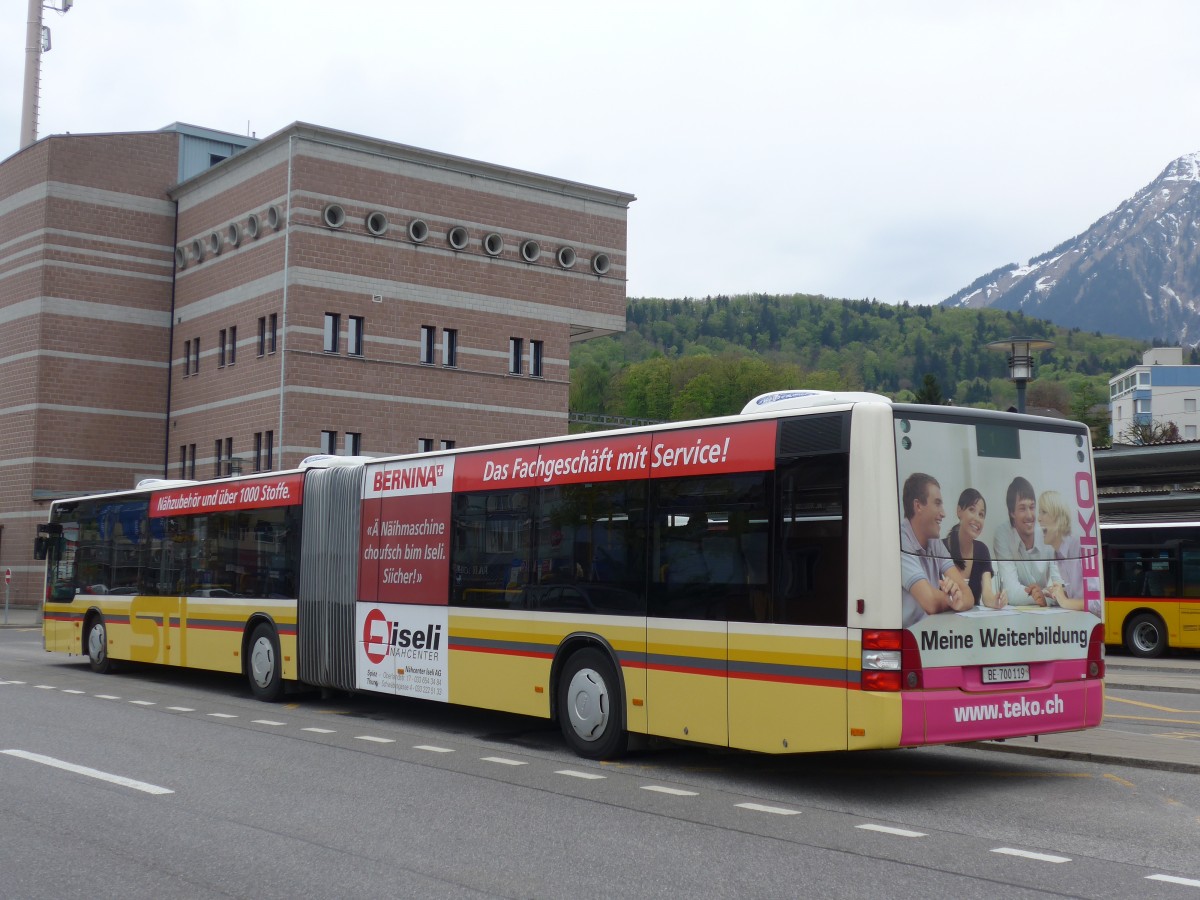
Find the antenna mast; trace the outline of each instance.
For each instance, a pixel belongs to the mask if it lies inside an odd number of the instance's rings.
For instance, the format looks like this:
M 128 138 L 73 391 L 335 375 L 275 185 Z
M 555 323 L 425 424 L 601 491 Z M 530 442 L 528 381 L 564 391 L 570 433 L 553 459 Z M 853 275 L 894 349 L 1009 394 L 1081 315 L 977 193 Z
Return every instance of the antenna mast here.
M 24 148 L 37 141 L 38 121 L 38 101 L 40 93 L 40 67 L 41 55 L 51 49 L 50 29 L 42 25 L 43 0 L 29 0 L 26 36 L 24 86 L 22 110 L 20 148 Z M 44 7 L 63 14 L 71 9 L 74 0 L 57 0 L 57 5 L 48 5 Z

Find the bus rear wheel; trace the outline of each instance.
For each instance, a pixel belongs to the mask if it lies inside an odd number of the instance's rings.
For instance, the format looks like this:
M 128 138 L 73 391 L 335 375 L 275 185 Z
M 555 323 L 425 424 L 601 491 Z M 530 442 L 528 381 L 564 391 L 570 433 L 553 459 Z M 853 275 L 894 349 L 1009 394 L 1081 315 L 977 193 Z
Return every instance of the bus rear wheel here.
M 115 665 L 109 655 L 106 624 L 102 615 L 97 615 L 91 622 L 84 639 L 89 662 L 93 671 L 102 674 L 106 674 L 114 671 Z
M 566 661 L 559 681 L 558 716 L 560 727 L 567 742 L 578 755 L 592 759 L 611 759 L 621 756 L 627 748 L 628 738 L 623 726 L 623 701 L 618 676 L 607 656 L 596 649 L 586 648 L 573 653 Z
M 1125 646 L 1132 655 L 1144 658 L 1156 658 L 1162 656 L 1167 647 L 1167 637 L 1165 625 L 1159 617 L 1152 613 L 1141 613 L 1131 619 L 1125 629 Z
M 275 629 L 269 624 L 264 622 L 259 624 L 253 631 L 249 642 L 246 665 L 248 681 L 252 692 L 257 699 L 268 702 L 275 702 L 282 696 L 283 688 L 279 642 Z

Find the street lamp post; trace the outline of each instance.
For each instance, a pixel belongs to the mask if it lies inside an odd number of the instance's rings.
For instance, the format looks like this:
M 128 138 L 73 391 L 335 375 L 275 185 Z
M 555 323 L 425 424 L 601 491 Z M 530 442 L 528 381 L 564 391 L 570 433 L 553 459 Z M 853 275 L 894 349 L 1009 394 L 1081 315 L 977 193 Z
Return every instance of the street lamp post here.
M 1034 377 L 1034 367 L 1033 352 L 1054 348 L 1054 342 L 1050 341 L 1023 337 L 1013 337 L 1006 340 L 995 341 L 986 345 L 988 349 L 1008 353 L 1009 378 L 1017 385 L 1017 412 L 1024 413 L 1026 409 L 1025 399 L 1026 383 Z

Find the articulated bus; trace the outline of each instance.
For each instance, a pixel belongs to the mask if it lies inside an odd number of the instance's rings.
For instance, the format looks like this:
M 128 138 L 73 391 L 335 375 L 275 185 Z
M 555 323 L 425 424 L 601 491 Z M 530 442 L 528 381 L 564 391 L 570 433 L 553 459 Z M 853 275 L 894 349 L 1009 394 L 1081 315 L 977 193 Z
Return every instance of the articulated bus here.
M 906 747 L 1086 729 L 1102 718 L 1104 661 L 1091 450 L 1084 425 L 995 412 L 898 404 L 874 394 L 795 391 L 762 395 L 733 417 L 390 458 L 312 458 L 298 470 L 195 483 L 159 483 L 134 491 L 56 501 L 37 543 L 47 563 L 44 648 L 85 656 L 99 673 L 129 660 L 244 674 L 254 695 L 270 701 L 297 685 L 398 695 L 554 719 L 575 753 L 610 759 L 646 736 L 772 753 Z M 1024 585 L 1003 552 L 989 563 L 986 543 L 1005 548 L 1025 524 L 1005 514 L 1006 496 L 1017 481 L 1061 493 L 1079 526 L 1086 598 Z M 957 512 L 978 552 L 956 561 L 941 538 Z
M 1200 522 L 1103 522 L 1106 638 L 1108 644 L 1123 644 L 1131 655 L 1147 658 L 1160 657 L 1169 646 L 1181 649 L 1200 649 Z

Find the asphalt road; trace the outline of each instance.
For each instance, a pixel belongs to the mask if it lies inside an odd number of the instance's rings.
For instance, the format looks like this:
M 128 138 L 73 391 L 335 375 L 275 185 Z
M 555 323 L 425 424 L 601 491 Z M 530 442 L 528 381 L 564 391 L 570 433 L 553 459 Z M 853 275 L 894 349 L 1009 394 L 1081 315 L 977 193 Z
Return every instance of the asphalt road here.
M 253 701 L 239 679 L 147 667 L 97 677 L 79 660 L 42 653 L 37 630 L 0 629 L 0 897 L 429 897 L 858 897 L 884 891 L 890 897 L 1200 897 L 1200 794 L 1190 771 L 960 748 L 775 758 L 665 744 L 608 765 L 580 760 L 565 750 L 555 729 L 540 721 L 412 701 L 307 695 L 274 706 Z M 1197 694 L 1129 690 L 1120 693 L 1157 706 L 1165 698 L 1197 720 Z M 1156 735 L 1150 723 L 1133 723 L 1152 740 L 1177 740 Z

